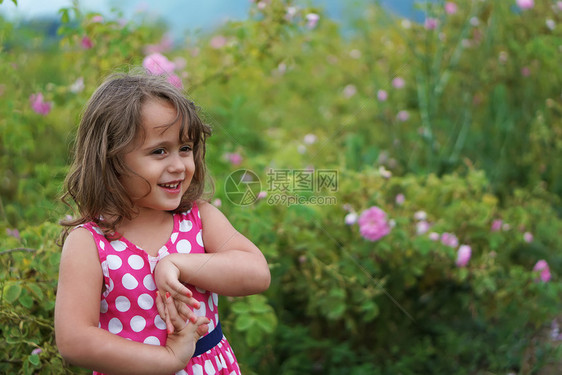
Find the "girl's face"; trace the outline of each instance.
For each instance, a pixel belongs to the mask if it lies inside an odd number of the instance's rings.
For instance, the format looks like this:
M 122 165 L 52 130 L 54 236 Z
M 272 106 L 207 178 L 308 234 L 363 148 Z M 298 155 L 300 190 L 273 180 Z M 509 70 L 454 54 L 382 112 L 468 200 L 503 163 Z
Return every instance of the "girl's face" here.
M 195 166 L 192 149 L 193 142 L 181 143 L 180 130 L 181 125 L 179 120 L 172 125 L 168 126 L 176 118 L 176 111 L 172 105 L 164 100 L 150 99 L 141 107 L 142 121 L 145 137 L 141 144 L 140 136 L 137 140 L 133 150 L 124 155 L 124 162 L 126 166 L 136 173 L 120 177 L 121 181 L 129 195 L 133 200 L 137 209 L 144 210 L 170 211 L 177 208 L 192 179 L 195 170 Z

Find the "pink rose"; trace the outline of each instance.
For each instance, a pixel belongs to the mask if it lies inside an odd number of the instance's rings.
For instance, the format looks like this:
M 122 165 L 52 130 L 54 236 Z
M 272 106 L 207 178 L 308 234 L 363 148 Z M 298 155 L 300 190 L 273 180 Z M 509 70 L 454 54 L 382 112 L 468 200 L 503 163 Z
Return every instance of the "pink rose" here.
M 172 73 L 171 73 L 167 75 L 167 81 L 177 88 L 181 89 L 183 88 L 183 84 L 181 80 L 176 74 Z
M 311 29 L 315 28 L 320 18 L 318 14 L 312 13 L 310 13 L 306 15 L 307 24 L 305 25 L 310 29 Z
M 314 144 L 317 140 L 317 136 L 314 134 L 309 133 L 304 136 L 303 140 L 305 144 L 310 145 Z
M 344 220 L 347 225 L 352 225 L 356 223 L 358 219 L 358 217 L 357 213 L 353 212 L 350 212 L 345 216 Z
M 497 219 L 493 221 L 491 227 L 491 231 L 495 232 L 499 231 L 502 227 L 503 221 L 499 219 Z
M 428 236 L 431 240 L 435 241 L 439 240 L 440 236 L 437 232 L 430 232 Z
M 540 280 L 543 282 L 548 282 L 551 278 L 551 276 L 548 263 L 544 260 L 538 260 L 533 269 L 534 272 L 540 272 Z
M 469 261 L 471 257 L 471 247 L 467 245 L 461 245 L 458 250 L 457 252 L 457 256 L 456 265 L 459 267 L 465 267 Z
M 419 221 L 416 225 L 416 233 L 419 235 L 426 233 L 430 228 L 430 224 L 426 221 Z
M 404 79 L 400 77 L 397 77 L 392 80 L 392 86 L 395 88 L 400 89 L 404 87 L 405 85 L 405 81 Z
M 516 0 L 518 7 L 524 10 L 533 8 L 534 6 L 534 0 Z
M 456 13 L 458 9 L 458 7 L 455 3 L 451 2 L 446 2 L 444 7 L 447 14 L 451 15 Z
M 241 155 L 238 153 L 227 153 L 226 156 L 228 161 L 233 165 L 237 165 L 241 164 L 243 159 Z
M 20 238 L 20 234 L 18 229 L 13 229 L 7 228 L 6 230 L 6 234 L 9 236 L 13 237 L 19 240 Z
M 434 18 L 426 18 L 424 25 L 426 29 L 431 30 L 433 30 L 437 28 L 438 24 L 438 20 Z
M 143 66 L 149 73 L 154 75 L 169 74 L 173 73 L 175 68 L 175 64 L 167 59 L 165 56 L 159 53 L 154 53 L 145 57 L 142 64 Z
M 387 216 L 385 212 L 379 208 L 374 206 L 364 211 L 363 211 L 358 219 L 359 228 L 361 236 L 368 240 L 372 241 L 376 241 L 390 233 L 390 226 L 387 220 Z
M 84 36 L 81 40 L 81 47 L 84 49 L 90 49 L 93 47 L 93 43 L 92 41 L 88 36 Z
M 42 93 L 38 93 L 36 94 L 32 94 L 30 97 L 30 104 L 34 112 L 35 112 L 44 116 L 48 114 L 51 110 L 52 106 L 52 102 L 46 102 L 45 103 L 44 98 Z
M 343 94 L 345 98 L 349 98 L 355 95 L 357 91 L 356 87 L 352 84 L 351 84 L 344 86 Z
M 210 46 L 214 49 L 219 49 L 225 46 L 227 42 L 227 40 L 224 36 L 220 35 L 216 35 L 218 36 L 214 36 L 210 41 Z
M 90 21 L 93 23 L 103 23 L 104 19 L 103 20 L 103 16 L 99 15 L 95 15 L 97 16 L 93 16 Z
M 377 99 L 380 101 L 386 101 L 388 97 L 388 95 L 386 91 L 384 90 L 378 90 L 377 95 Z
M 449 246 L 454 248 L 454 247 L 458 246 L 458 241 L 457 237 L 453 234 L 449 233 L 446 232 L 441 235 L 441 241 L 444 245 Z
M 396 116 L 399 121 L 403 122 L 407 121 L 410 117 L 410 116 L 409 112 L 405 110 L 402 110 L 398 112 L 397 116 Z

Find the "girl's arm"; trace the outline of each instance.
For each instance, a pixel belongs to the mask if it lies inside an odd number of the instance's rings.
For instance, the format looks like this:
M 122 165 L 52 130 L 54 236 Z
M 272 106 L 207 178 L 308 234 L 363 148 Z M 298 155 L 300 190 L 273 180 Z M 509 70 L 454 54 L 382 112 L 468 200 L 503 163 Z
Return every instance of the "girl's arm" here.
M 72 364 L 106 373 L 117 374 L 169 374 L 184 368 L 191 356 L 197 339 L 205 332 L 207 319 L 198 320 L 196 324 L 185 324 L 177 314 L 172 298 L 166 299 L 166 306 L 176 333 L 169 335 L 166 347 L 134 342 L 115 335 L 98 327 L 100 308 L 100 298 L 103 282 L 103 276 L 95 244 L 91 235 L 86 229 L 78 228 L 70 233 L 64 244 L 61 258 L 55 310 L 55 330 L 57 346 L 62 356 Z
M 226 296 L 241 296 L 259 293 L 265 291 L 270 285 L 270 272 L 266 259 L 258 248 L 248 239 L 237 231 L 217 208 L 207 202 L 199 201 L 198 205 L 203 227 L 202 235 L 206 253 L 200 254 L 171 254 L 159 261 L 155 271 L 156 284 L 161 293 L 170 292 L 174 298 L 182 300 L 188 289 L 177 280 Z

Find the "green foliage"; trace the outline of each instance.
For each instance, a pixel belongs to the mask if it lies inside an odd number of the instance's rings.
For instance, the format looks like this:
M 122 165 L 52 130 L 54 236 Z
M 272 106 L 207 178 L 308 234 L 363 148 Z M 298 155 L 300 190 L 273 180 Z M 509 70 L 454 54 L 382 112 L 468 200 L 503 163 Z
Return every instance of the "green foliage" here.
M 247 20 L 230 22 L 209 34 L 187 37 L 180 45 L 162 52 L 170 59 L 186 65 L 176 72 L 214 130 L 208 144 L 207 160 L 224 213 L 240 231 L 257 243 L 270 263 L 273 282 L 265 295 L 221 300 L 221 320 L 245 374 L 317 374 L 536 373 L 547 364 L 562 360 L 548 333 L 551 321 L 560 311 L 562 255 L 561 180 L 562 138 L 559 55 L 561 12 L 552 1 L 537 2 L 532 9 L 521 11 L 511 2 L 459 2 L 456 14 L 445 14 L 439 1 L 424 10 L 438 21 L 435 30 L 389 17 L 379 6 L 368 6 L 357 16 L 346 34 L 319 9 L 308 8 L 299 3 L 272 0 L 263 10 L 253 5 Z M 60 217 L 72 213 L 57 200 L 68 164 L 72 138 L 83 104 L 105 75 L 141 63 L 149 44 L 158 44 L 166 28 L 141 14 L 122 24 L 118 15 L 85 14 L 77 7 L 60 9 L 57 35 L 44 37 L 44 25 L 19 26 L 0 18 L 0 75 L 7 78 L 0 83 L 0 302 L 0 373 L 36 374 L 88 372 L 66 366 L 56 350 L 52 321 L 60 249 L 55 245 Z M 337 191 L 302 192 L 301 197 L 325 204 L 281 204 L 279 192 L 267 188 L 269 169 L 337 170 Z M 237 168 L 252 169 L 269 195 L 246 208 L 230 204 L 222 182 Z M 373 205 L 385 210 L 393 224 L 390 234 L 375 242 L 362 238 L 356 225 L 344 224 L 350 209 L 358 214 Z M 429 232 L 453 234 L 473 251 L 466 267 L 456 266 L 457 249 L 430 238 Z M 30 96 L 37 92 L 54 105 L 48 114 L 40 115 L 30 108 Z M 553 279 L 542 283 L 533 267 L 540 258 L 548 262 Z M 425 211 L 430 231 L 420 234 L 418 212 Z M 313 12 L 321 15 L 317 27 L 307 28 L 306 14 Z M 240 153 L 242 164 L 233 166 L 224 155 Z M 397 89 L 392 82 L 399 76 L 406 86 Z M 287 14 L 290 5 L 298 5 L 295 15 Z M 500 230 L 490 229 L 500 219 Z
M 58 237 L 60 229 L 56 224 L 46 222 L 36 227 L 28 227 L 20 233 L 19 239 L 12 237 L 3 237 L 0 241 L 0 281 L 0 330 L 4 339 L 0 344 L 0 372 L 8 374 L 20 373 L 25 374 L 47 374 L 74 373 L 65 368 L 55 345 L 53 323 L 54 302 L 60 252 L 54 241 Z

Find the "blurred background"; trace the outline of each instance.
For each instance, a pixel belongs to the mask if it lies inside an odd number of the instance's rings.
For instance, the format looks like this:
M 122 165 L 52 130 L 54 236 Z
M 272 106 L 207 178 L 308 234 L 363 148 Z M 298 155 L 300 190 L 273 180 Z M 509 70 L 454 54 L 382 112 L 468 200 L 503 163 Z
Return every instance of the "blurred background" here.
M 221 299 L 221 321 L 245 374 L 553 374 L 562 372 L 561 340 L 562 197 L 562 0 L 353 1 L 349 2 L 280 0 L 183 2 L 73 2 L 5 1 L 0 3 L 0 332 L 0 372 L 8 374 L 90 373 L 65 364 L 56 351 L 52 322 L 59 258 L 59 220 L 76 212 L 60 202 L 63 181 L 71 160 L 73 140 L 84 104 L 106 75 L 140 65 L 152 73 L 163 73 L 200 106 L 202 116 L 213 128 L 206 159 L 214 186 L 207 198 L 227 215 L 236 228 L 253 240 L 267 256 L 273 277 L 270 289 L 263 295 Z

